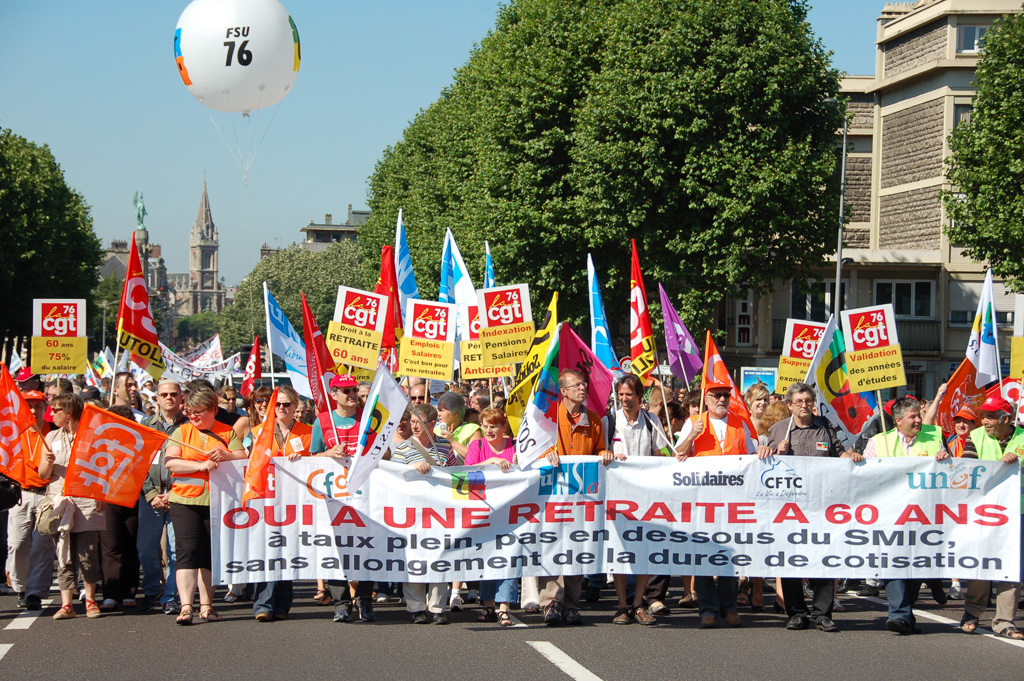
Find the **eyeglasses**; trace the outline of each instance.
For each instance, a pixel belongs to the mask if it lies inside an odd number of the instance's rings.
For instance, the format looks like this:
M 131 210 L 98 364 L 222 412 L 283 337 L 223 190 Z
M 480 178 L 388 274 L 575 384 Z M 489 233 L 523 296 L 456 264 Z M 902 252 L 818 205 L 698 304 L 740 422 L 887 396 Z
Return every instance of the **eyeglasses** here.
M 51 413 L 53 414 L 62 413 L 63 411 L 62 409 L 58 408 L 51 408 Z
M 573 384 L 564 386 L 564 389 L 569 390 L 580 388 L 587 389 L 587 383 L 577 383 Z
M 275 407 L 282 409 L 286 409 L 290 408 L 295 405 L 293 404 L 295 403 L 285 402 L 278 402 Z
M 268 402 L 270 398 L 256 398 L 254 401 L 255 404 L 263 404 Z
M 163 398 L 167 398 L 178 397 L 179 393 L 175 393 L 171 392 L 173 393 L 160 393 L 159 392 L 158 397 Z
M 791 404 L 798 406 L 813 406 L 815 400 L 806 399 L 802 400 L 793 400 Z
M 339 391 L 344 394 L 354 394 L 358 393 L 358 388 L 351 388 L 353 387 L 346 388 L 342 388 L 336 387 L 332 388 L 332 392 L 335 391 Z
M 714 399 L 718 400 L 725 399 L 729 399 L 732 395 L 728 392 L 712 392 L 708 394 Z
M 412 396 L 410 397 L 410 401 L 417 402 L 421 402 L 425 401 L 425 397 L 421 395 L 419 396 Z
M 184 409 L 183 411 L 187 417 L 196 417 L 201 416 L 209 410 L 200 410 Z

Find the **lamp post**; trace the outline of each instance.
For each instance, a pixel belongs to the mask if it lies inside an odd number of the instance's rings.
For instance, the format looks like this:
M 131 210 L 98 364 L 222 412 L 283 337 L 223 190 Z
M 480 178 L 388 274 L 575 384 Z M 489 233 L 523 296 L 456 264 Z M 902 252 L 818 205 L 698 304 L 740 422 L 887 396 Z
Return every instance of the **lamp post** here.
M 832 96 L 823 100 L 823 104 L 836 107 L 843 115 L 843 129 L 840 194 L 839 215 L 838 238 L 836 257 L 835 297 L 833 303 L 833 313 L 838 322 L 838 318 L 841 307 L 841 276 L 843 260 L 842 254 L 843 248 L 845 200 L 846 167 L 847 153 L 848 119 L 838 100 Z

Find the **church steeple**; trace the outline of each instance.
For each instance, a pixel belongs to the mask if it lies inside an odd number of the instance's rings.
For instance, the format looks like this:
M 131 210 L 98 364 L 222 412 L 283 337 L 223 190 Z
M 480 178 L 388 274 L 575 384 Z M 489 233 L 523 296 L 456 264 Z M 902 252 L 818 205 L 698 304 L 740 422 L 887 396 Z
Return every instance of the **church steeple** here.
M 205 179 L 198 211 L 197 218 L 192 228 L 190 238 L 190 245 L 194 246 L 203 241 L 217 241 L 217 235 L 211 212 Z
M 191 229 L 190 240 L 190 276 L 193 286 L 198 290 L 195 306 L 196 311 L 219 310 L 221 306 L 213 295 L 207 296 L 204 292 L 217 292 L 219 279 L 218 272 L 218 233 L 213 221 L 208 195 L 206 181 L 204 181 L 197 217 Z

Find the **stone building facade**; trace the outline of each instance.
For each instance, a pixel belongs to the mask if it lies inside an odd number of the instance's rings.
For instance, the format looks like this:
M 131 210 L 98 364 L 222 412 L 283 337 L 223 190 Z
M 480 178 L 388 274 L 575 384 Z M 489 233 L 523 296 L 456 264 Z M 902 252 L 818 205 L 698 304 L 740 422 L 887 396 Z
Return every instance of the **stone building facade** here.
M 845 230 L 841 292 L 844 309 L 893 302 L 906 368 L 908 387 L 890 391 L 895 395 L 907 392 L 929 398 L 963 358 L 986 269 L 970 261 L 943 233 L 947 218 L 941 202 L 941 191 L 954 189 L 944 178 L 944 161 L 950 154 L 948 138 L 957 124 L 969 119 L 975 70 L 983 52 L 983 34 L 999 17 L 1021 11 L 1019 0 L 920 0 L 912 3 L 888 3 L 882 8 L 877 22 L 875 75 L 844 77 L 841 94 L 849 114 L 846 199 L 850 215 Z M 826 321 L 835 293 L 834 264 L 812 286 L 817 296 L 804 296 L 783 281 L 774 294 L 761 300 L 743 299 L 729 301 L 726 317 L 727 347 L 722 351 L 729 366 L 777 366 L 787 317 Z M 1001 358 L 1007 369 L 1015 299 L 995 284 Z M 743 317 L 752 306 L 753 321 Z

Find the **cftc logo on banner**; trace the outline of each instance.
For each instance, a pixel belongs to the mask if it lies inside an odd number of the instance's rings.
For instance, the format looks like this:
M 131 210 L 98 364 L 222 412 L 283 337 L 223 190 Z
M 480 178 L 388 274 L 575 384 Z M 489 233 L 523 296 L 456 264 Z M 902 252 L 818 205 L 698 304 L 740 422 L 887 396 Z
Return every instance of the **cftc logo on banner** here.
M 484 472 L 475 470 L 466 472 L 454 473 L 451 476 L 452 498 L 456 500 L 486 500 L 486 485 Z
M 541 467 L 540 472 L 539 494 L 547 496 L 559 496 L 593 494 L 598 493 L 599 485 L 599 464 L 595 462 L 584 463 L 561 464 L 557 467 Z

